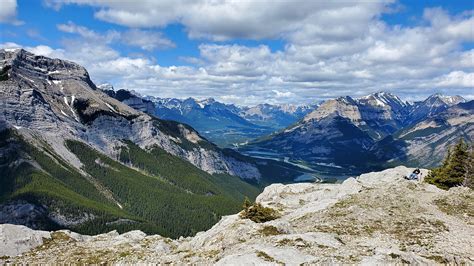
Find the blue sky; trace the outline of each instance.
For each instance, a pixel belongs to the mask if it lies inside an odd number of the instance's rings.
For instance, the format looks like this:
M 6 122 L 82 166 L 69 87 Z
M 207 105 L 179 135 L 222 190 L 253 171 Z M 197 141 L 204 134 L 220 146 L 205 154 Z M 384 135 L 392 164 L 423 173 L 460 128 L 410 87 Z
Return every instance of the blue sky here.
M 97 84 L 108 82 L 116 87 L 134 90 L 144 94 L 166 97 L 213 97 L 223 101 L 240 104 L 273 103 L 305 103 L 343 95 L 360 96 L 381 90 L 390 91 L 410 100 L 419 99 L 433 93 L 458 94 L 473 99 L 474 67 L 473 1 L 335 1 L 329 4 L 322 1 L 305 2 L 295 1 L 282 2 L 172 1 L 52 0 L 3 0 L 0 12 L 0 46 L 5 47 L 22 47 L 38 54 L 76 61 L 86 67 Z

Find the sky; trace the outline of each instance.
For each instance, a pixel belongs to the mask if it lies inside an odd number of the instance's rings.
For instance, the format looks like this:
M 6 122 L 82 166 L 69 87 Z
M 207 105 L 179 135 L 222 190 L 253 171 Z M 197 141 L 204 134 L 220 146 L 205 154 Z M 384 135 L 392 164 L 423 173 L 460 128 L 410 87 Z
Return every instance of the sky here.
M 278 1 L 160 0 L 0 0 L 0 48 L 20 47 L 39 55 L 70 60 L 85 66 L 95 84 L 110 83 L 117 89 L 135 90 L 143 95 L 183 98 L 191 97 L 202 98 L 212 97 L 224 102 L 245 105 L 264 103 L 281 103 L 304 104 L 345 95 L 357 97 L 380 91 L 392 92 L 407 100 L 419 100 L 433 93 L 456 94 L 474 100 L 474 0 L 443 1 L 349 0 Z

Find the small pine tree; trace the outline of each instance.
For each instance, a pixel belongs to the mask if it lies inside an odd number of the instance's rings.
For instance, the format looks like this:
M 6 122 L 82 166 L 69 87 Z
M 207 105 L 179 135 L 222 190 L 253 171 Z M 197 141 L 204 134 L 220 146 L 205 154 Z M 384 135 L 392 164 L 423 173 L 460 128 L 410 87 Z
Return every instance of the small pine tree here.
M 432 170 L 426 179 L 426 182 L 433 184 L 443 189 L 448 189 L 451 187 L 462 185 L 464 183 L 466 176 L 468 160 L 469 161 L 468 146 L 461 138 L 460 140 L 453 149 L 448 151 L 447 155 L 441 167 Z
M 253 205 L 247 197 L 244 201 L 243 206 L 243 211 L 239 214 L 240 218 L 245 219 L 249 219 L 254 222 L 259 223 L 261 223 L 273 220 L 279 217 L 279 215 L 277 211 L 271 208 L 262 206 L 260 203 L 254 203 Z
M 247 211 L 252 205 L 248 197 L 245 197 L 244 202 L 242 207 L 244 211 Z
M 448 165 L 448 172 L 452 182 L 455 184 L 461 184 L 465 176 L 466 170 L 467 161 L 469 157 L 468 150 L 468 145 L 461 139 L 458 143 L 454 148 L 452 157 Z

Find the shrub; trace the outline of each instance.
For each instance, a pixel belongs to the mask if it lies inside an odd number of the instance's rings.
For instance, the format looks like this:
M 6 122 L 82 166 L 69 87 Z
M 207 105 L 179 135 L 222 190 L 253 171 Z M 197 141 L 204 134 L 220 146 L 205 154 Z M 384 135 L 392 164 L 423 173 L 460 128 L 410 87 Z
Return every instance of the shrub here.
M 257 203 L 251 204 L 248 198 L 244 199 L 243 210 L 240 214 L 241 219 L 249 219 L 254 222 L 258 223 L 262 223 L 273 220 L 279 217 L 279 215 L 277 211 L 273 209 L 268 207 L 264 207 L 259 203 Z
M 261 229 L 259 230 L 259 234 L 260 233 L 265 236 L 270 236 L 279 235 L 283 233 L 283 232 L 278 229 L 277 227 L 269 225 L 270 226 L 265 226 Z

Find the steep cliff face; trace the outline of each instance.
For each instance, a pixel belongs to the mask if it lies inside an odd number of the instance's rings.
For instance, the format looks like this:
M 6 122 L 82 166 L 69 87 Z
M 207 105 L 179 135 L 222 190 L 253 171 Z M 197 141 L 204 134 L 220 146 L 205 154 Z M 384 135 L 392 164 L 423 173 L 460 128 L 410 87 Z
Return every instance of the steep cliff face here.
M 75 160 L 63 145 L 64 139 L 77 139 L 85 142 L 114 158 L 118 156 L 119 147 L 123 145 L 123 140 L 131 140 L 144 149 L 156 145 L 170 153 L 186 160 L 209 173 L 226 173 L 246 178 L 260 179 L 261 175 L 256 166 L 244 161 L 227 156 L 215 146 L 199 136 L 192 128 L 177 123 L 173 124 L 151 117 L 126 105 L 110 97 L 100 90 L 92 83 L 86 70 L 75 63 L 33 55 L 23 50 L 0 50 L 1 84 L 0 98 L 2 106 L 0 127 L 5 128 L 15 128 L 23 135 L 39 135 L 54 148 L 54 151 L 68 159 L 71 164 L 76 165 Z
M 108 95 L 126 104 L 136 110 L 146 113 L 150 115 L 154 115 L 155 107 L 152 101 L 145 99 L 140 95 L 136 93 L 130 91 L 124 90 L 119 90 L 115 91 L 112 85 L 107 84 L 103 84 L 98 87 L 102 90 Z
M 139 231 L 133 231 L 120 235 L 116 232 L 93 236 L 80 235 L 67 231 L 48 232 L 31 230 L 20 226 L 0 225 L 0 262 L 23 263 L 178 263 L 189 263 L 222 265 L 243 264 L 281 264 L 298 265 L 302 263 L 317 264 L 396 264 L 404 263 L 427 264 L 441 263 L 473 264 L 474 227 L 474 192 L 468 188 L 455 188 L 445 191 L 424 183 L 403 179 L 414 169 L 398 167 L 380 172 L 375 172 L 348 179 L 341 184 L 320 184 L 304 183 L 288 185 L 275 184 L 268 187 L 257 198 L 257 202 L 277 210 L 281 217 L 265 223 L 255 223 L 236 215 L 226 216 L 212 228 L 193 237 L 172 240 L 156 235 L 147 235 Z M 423 177 L 427 175 L 427 170 L 422 170 Z

